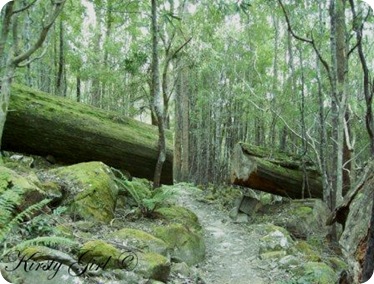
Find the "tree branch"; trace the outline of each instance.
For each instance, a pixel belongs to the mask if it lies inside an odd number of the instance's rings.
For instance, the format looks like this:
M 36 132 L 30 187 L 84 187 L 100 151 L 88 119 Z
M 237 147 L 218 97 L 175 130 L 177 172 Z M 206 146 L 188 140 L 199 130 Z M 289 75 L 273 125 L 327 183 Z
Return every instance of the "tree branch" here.
M 178 53 L 192 40 L 192 37 L 191 37 L 183 43 L 179 48 L 174 51 L 171 57 L 175 57 L 177 54 Z
M 279 5 L 280 5 L 286 20 L 288 30 L 294 38 L 298 40 L 306 43 L 311 44 L 319 59 L 323 65 L 327 72 L 329 79 L 329 80 L 331 84 L 332 80 L 330 72 L 330 68 L 326 60 L 324 60 L 316 45 L 312 33 L 312 39 L 304 38 L 300 36 L 297 35 L 293 30 L 286 10 L 281 0 L 278 0 Z
M 51 14 L 48 18 L 47 22 L 43 27 L 40 33 L 38 40 L 25 52 L 24 53 L 17 56 L 13 59 L 12 64 L 16 65 L 16 66 L 23 61 L 28 59 L 43 43 L 44 42 L 49 30 L 62 10 L 65 2 L 67 1 L 65 0 L 60 0 L 62 1 L 58 1 L 54 2 L 53 6 L 54 6 Z
M 36 0 L 33 1 L 27 5 L 17 10 L 13 11 L 13 14 L 16 14 L 24 11 L 28 9 L 32 6 L 38 1 Z
M 46 53 L 48 49 L 48 47 L 47 48 L 46 46 L 40 55 L 30 59 L 26 62 L 21 64 L 22 63 L 18 64 L 18 67 L 25 67 L 30 64 L 36 60 L 38 60 L 42 58 Z

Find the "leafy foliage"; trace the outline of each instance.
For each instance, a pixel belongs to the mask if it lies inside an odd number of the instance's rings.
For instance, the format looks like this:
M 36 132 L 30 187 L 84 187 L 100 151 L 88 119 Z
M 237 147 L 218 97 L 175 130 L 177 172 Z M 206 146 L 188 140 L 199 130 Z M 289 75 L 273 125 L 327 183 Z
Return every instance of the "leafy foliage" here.
M 1 223 L 0 232 L 0 243 L 5 240 L 7 235 L 13 228 L 17 226 L 27 218 L 29 219 L 33 218 L 33 214 L 41 209 L 51 201 L 51 199 L 45 199 L 37 203 L 30 206 L 15 216 L 13 216 L 17 206 L 21 205 L 22 199 L 20 196 L 23 192 L 22 188 L 15 186 L 13 186 L 2 192 L 0 196 L 0 225 Z
M 120 177 L 116 177 L 115 180 L 119 186 L 123 188 L 127 192 L 129 193 L 136 203 L 141 212 L 143 216 L 148 217 L 152 217 L 155 210 L 163 204 L 175 193 L 175 189 L 171 187 L 162 187 L 152 190 L 150 185 L 144 192 L 135 187 L 133 182 L 128 180 L 127 177 L 122 174 L 119 170 L 112 168 L 112 170 Z
M 16 216 L 12 217 L 17 206 L 19 206 L 23 199 L 18 197 L 22 192 L 21 188 L 14 186 L 10 189 L 6 190 L 0 195 L 0 206 L 1 210 L 0 219 L 0 245 L 6 248 L 9 244 L 8 242 L 11 236 L 13 236 L 13 231 L 21 231 L 20 227 L 25 220 L 26 219 L 30 220 L 30 224 L 34 224 L 38 234 L 48 231 L 48 232 L 52 232 L 52 230 L 44 220 L 46 220 L 45 215 L 35 216 L 35 213 L 43 209 L 46 205 L 50 203 L 52 199 L 44 199 L 30 206 L 19 213 Z M 44 245 L 48 246 L 57 245 L 73 245 L 77 243 L 67 238 L 52 236 L 44 236 L 42 237 L 38 237 L 23 241 L 8 249 L 4 249 L 2 256 L 6 255 L 10 250 L 21 250 L 31 245 Z M 63 209 L 60 209 L 56 214 L 62 213 Z M 26 227 L 28 230 L 32 230 L 33 228 Z

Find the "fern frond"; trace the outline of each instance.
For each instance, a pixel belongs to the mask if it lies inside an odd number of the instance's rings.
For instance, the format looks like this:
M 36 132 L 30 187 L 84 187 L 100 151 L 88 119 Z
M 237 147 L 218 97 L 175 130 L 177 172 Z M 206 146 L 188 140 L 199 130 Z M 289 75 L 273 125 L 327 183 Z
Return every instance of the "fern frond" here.
M 0 224 L 4 224 L 9 221 L 9 220 L 13 213 L 16 206 L 20 205 L 22 199 L 20 197 L 23 192 L 22 188 L 16 186 L 1 193 L 0 198 L 0 206 L 1 210 L 0 219 Z
M 160 188 L 156 190 L 155 189 L 154 193 L 151 198 L 149 198 L 143 199 L 143 203 L 149 212 L 150 211 L 154 211 L 157 207 L 158 206 L 164 202 L 169 198 L 175 193 L 175 189 L 173 188 Z
M 45 199 L 43 200 L 30 206 L 18 214 L 3 228 L 1 228 L 0 233 L 0 243 L 4 241 L 5 238 L 6 240 L 7 235 L 11 229 L 15 226 L 20 224 L 26 217 L 31 218 L 32 214 L 39 210 L 40 210 L 52 200 L 53 199 Z
M 9 252 L 14 251 L 21 251 L 28 247 L 33 246 L 37 246 L 41 245 L 46 246 L 50 246 L 61 245 L 70 247 L 70 248 L 78 245 L 78 243 L 77 242 L 67 238 L 54 236 L 46 236 L 42 237 L 37 237 L 33 239 L 27 240 L 24 241 L 5 251 L 2 255 L 3 256 L 8 254 Z
M 115 178 L 115 181 L 130 194 L 133 199 L 134 199 L 138 206 L 140 206 L 142 202 L 142 200 L 138 192 L 134 188 L 133 184 L 130 181 L 126 180 L 122 180 L 118 178 Z

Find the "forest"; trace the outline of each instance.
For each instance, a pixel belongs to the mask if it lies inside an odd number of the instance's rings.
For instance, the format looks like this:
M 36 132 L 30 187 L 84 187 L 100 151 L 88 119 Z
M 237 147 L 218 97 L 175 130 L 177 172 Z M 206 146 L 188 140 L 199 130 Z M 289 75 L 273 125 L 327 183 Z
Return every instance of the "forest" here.
M 225 194 L 222 190 L 240 192 L 238 210 L 243 209 L 248 188 L 256 193 L 250 202 L 260 202 L 263 196 L 271 196 L 271 204 L 276 204 L 279 196 L 285 200 L 321 200 L 327 210 L 323 217 L 329 243 L 344 252 L 348 231 L 360 230 L 354 241 L 354 251 L 340 253 L 348 266 L 338 273 L 340 283 L 355 283 L 370 279 L 374 268 L 374 126 L 372 104 L 374 92 L 374 12 L 367 3 L 357 0 L 300 1 L 296 0 L 207 0 L 120 1 L 110 0 L 16 0 L 10 2 L 1 10 L 0 37 L 0 133 L 2 157 L 0 175 L 0 209 L 9 213 L 8 219 L 0 217 L 0 243 L 6 248 L 4 240 L 14 226 L 11 216 L 27 208 L 18 201 L 8 208 L 6 203 L 15 202 L 4 195 L 16 182 L 9 180 L 9 167 L 21 176 L 24 170 L 7 166 L 16 154 L 19 163 L 29 157 L 43 156 L 43 163 L 50 163 L 53 169 L 33 169 L 41 187 L 57 181 L 63 193 L 58 202 L 53 196 L 50 208 L 68 207 L 64 200 L 70 183 L 48 178 L 63 173 L 55 167 L 93 161 L 103 162 L 97 168 L 112 167 L 114 181 L 124 188 L 138 206 L 143 217 L 167 214 L 156 206 L 159 191 L 166 196 L 171 185 L 199 188 L 206 194 Z M 137 177 L 153 181 L 146 195 L 137 193 Z M 47 206 L 42 197 L 29 201 L 24 195 L 27 206 Z M 169 283 L 215 283 L 211 282 L 167 282 L 167 277 L 147 276 L 143 277 Z M 282 274 L 281 283 L 315 283 L 304 278 L 293 282 Z M 47 251 L 56 260 L 63 258 L 54 252 Z M 21 215 L 16 226 L 21 226 L 25 216 Z M 352 213 L 364 208 L 359 216 Z M 82 213 L 79 218 L 90 220 Z

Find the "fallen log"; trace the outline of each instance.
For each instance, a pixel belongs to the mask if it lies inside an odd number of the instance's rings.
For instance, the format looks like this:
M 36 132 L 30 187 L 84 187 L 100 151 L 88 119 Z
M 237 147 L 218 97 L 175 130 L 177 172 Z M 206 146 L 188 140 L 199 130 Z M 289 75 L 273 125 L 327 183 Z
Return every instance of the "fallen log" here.
M 15 85 L 12 86 L 10 103 L 2 141 L 2 150 L 14 151 L 44 156 L 51 155 L 55 157 L 57 161 L 70 164 L 97 160 L 119 169 L 128 171 L 131 175 L 152 180 L 156 163 L 158 158 L 158 132 L 156 127 L 125 117 L 117 113 L 106 111 L 67 99 L 47 94 L 23 86 Z M 167 132 L 167 154 L 162 173 L 161 182 L 165 184 L 172 184 L 173 180 L 172 167 L 173 156 L 172 147 L 172 137 L 170 132 Z
M 306 168 L 305 175 L 300 159 L 281 153 L 271 153 L 262 148 L 242 143 L 238 143 L 235 147 L 231 163 L 231 183 L 242 186 L 278 195 L 297 199 L 306 197 L 319 198 L 323 198 L 323 189 L 320 174 L 313 167 L 311 162 L 306 162 Z M 304 175 L 307 181 L 304 183 Z M 303 195 L 303 183 L 305 186 Z

